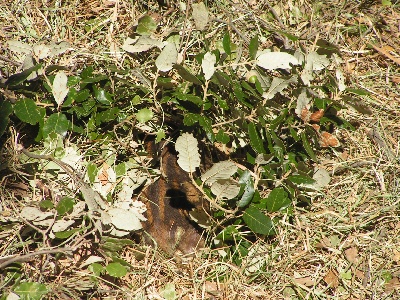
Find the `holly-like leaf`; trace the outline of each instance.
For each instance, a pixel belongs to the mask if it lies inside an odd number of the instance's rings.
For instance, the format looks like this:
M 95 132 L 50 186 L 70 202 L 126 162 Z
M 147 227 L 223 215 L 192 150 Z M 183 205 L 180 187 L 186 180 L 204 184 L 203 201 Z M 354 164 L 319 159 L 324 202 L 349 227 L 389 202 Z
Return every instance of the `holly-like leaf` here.
M 243 219 L 248 227 L 254 232 L 260 234 L 267 235 L 271 235 L 275 234 L 274 228 L 273 227 L 273 223 L 270 217 L 267 216 L 258 209 L 254 207 L 250 207 L 245 210 L 245 211 L 243 215 Z
M 288 195 L 286 191 L 281 187 L 272 190 L 269 195 L 267 199 L 267 210 L 270 212 L 275 212 L 281 209 L 286 207 L 291 204 L 291 201 L 288 197 Z
M 69 127 L 69 122 L 64 114 L 60 113 L 55 113 L 50 116 L 45 122 L 42 129 L 43 133 L 43 137 L 46 138 L 49 134 L 54 133 L 64 136 L 66 134 Z
M 140 123 L 144 123 L 152 119 L 153 117 L 153 112 L 149 109 L 147 108 L 143 108 L 136 113 L 136 117 L 137 119 Z
M 35 282 L 24 282 L 22 283 L 21 283 L 15 287 L 14 292 L 19 295 L 22 299 L 37 300 L 43 299 L 41 298 L 48 292 L 47 287 L 43 284 Z

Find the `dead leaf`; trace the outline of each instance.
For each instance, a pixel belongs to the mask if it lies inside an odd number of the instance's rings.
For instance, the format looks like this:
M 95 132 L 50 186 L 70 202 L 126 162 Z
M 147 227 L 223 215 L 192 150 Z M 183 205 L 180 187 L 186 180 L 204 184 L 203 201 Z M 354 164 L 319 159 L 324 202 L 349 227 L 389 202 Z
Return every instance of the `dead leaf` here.
M 315 280 L 309 276 L 305 277 L 299 278 L 296 278 L 294 279 L 295 283 L 306 286 L 308 287 L 313 286 L 316 284 Z
M 357 263 L 359 260 L 358 249 L 356 247 L 352 247 L 346 250 L 345 251 L 345 256 L 348 261 L 352 263 Z
M 316 112 L 312 113 L 309 118 L 310 121 L 314 122 L 319 123 L 324 114 L 324 110 L 322 109 L 321 109 Z
M 324 276 L 324 280 L 330 287 L 334 288 L 337 288 L 339 285 L 339 280 L 337 272 L 334 270 L 329 270 L 329 271 L 325 277 Z
M 320 146 L 325 148 L 326 147 L 338 147 L 340 146 L 340 142 L 339 141 L 335 136 L 325 131 L 322 131 L 320 135 Z
M 398 278 L 396 277 L 390 280 L 390 281 L 386 283 L 385 288 L 385 292 L 391 292 L 400 288 L 400 282 Z

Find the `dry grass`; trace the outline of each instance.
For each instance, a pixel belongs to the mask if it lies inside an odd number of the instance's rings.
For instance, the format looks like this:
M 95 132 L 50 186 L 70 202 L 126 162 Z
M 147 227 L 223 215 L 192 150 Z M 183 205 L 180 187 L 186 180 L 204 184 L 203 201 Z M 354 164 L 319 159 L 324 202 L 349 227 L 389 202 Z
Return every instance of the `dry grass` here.
M 161 299 L 167 284 L 174 284 L 177 299 L 398 299 L 400 295 L 400 225 L 399 212 L 400 90 L 400 54 L 399 7 L 384 7 L 379 2 L 363 3 L 356 1 L 269 1 L 279 19 L 274 19 L 264 1 L 239 1 L 235 4 L 225 0 L 217 0 L 210 4 L 214 17 L 226 22 L 213 22 L 206 35 L 211 45 L 221 38 L 222 32 L 230 26 L 234 42 L 246 44 L 251 36 L 258 34 L 264 37 L 262 47 L 290 45 L 295 48 L 313 49 L 317 40 L 322 38 L 338 46 L 343 56 L 343 67 L 348 86 L 368 90 L 371 95 L 362 97 L 361 104 L 369 113 L 364 115 L 351 108 L 345 111 L 344 118 L 356 126 L 356 131 L 337 130 L 342 146 L 334 152 L 321 154 L 321 162 L 332 174 L 332 181 L 322 194 L 315 197 L 309 210 L 296 209 L 293 220 L 284 220 L 273 244 L 257 241 L 254 257 L 261 256 L 267 265 L 248 274 L 249 262 L 237 267 L 233 262 L 221 262 L 214 253 L 203 253 L 190 261 L 167 259 L 149 249 L 144 249 L 140 260 L 133 253 L 138 250 L 126 248 L 122 257 L 132 266 L 130 273 L 119 280 L 99 278 L 96 284 L 79 265 L 86 249 L 59 262 L 63 269 L 55 278 L 55 266 L 44 257 L 32 259 L 22 267 L 26 277 L 51 285 L 54 298 L 85 298 L 91 292 L 94 298 L 135 299 Z M 162 37 L 180 27 L 183 22 L 191 22 L 186 11 L 158 7 L 154 1 L 13 1 L 6 5 L 0 5 L 0 39 L 3 46 L 0 51 L 1 76 L 5 78 L 21 69 L 21 59 L 7 49 L 6 41 L 19 40 L 33 45 L 48 40 L 70 42 L 71 50 L 61 57 L 48 62 L 66 67 L 71 74 L 84 66 L 93 65 L 100 71 L 111 64 L 123 67 L 125 54 L 118 50 L 140 16 L 147 12 L 159 18 L 164 25 L 159 33 Z M 12 215 L 17 217 L 16 210 L 24 204 L 14 200 L 19 196 L 36 202 L 39 193 L 24 183 L 27 179 L 21 171 L 12 136 L 6 141 L 2 158 L 6 159 L 11 171 L 2 180 L 0 221 Z M 19 253 L 18 245 L 22 242 L 25 253 L 32 249 L 24 241 L 23 224 L 8 228 L 4 222 L 0 230 L 0 257 Z M 185 32 L 185 50 L 191 55 L 199 51 L 201 36 L 197 33 Z M 293 43 L 269 32 L 279 29 L 301 37 L 300 41 Z M 128 57 L 130 64 L 141 69 L 153 80 L 151 61 L 141 65 L 134 58 Z M 0 277 L 4 286 L 9 278 Z

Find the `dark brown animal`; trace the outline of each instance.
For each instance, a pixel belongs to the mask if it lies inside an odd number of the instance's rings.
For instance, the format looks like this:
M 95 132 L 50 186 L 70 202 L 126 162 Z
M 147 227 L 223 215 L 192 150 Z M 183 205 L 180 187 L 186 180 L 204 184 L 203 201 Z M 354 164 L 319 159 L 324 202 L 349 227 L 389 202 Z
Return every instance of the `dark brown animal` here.
M 146 218 L 149 220 L 143 224 L 145 231 L 150 234 L 159 247 L 170 256 L 174 256 L 178 250 L 184 254 L 188 254 L 204 246 L 204 240 L 198 227 L 189 219 L 189 212 L 193 209 L 208 209 L 207 203 L 202 200 L 202 196 L 198 189 L 193 185 L 187 172 L 181 169 L 177 163 L 177 157 L 171 145 L 165 145 L 160 158 L 161 170 L 162 174 L 159 179 L 150 185 L 142 194 L 147 201 L 146 205 L 147 207 Z M 150 244 L 155 242 L 144 233 L 144 238 L 146 242 Z

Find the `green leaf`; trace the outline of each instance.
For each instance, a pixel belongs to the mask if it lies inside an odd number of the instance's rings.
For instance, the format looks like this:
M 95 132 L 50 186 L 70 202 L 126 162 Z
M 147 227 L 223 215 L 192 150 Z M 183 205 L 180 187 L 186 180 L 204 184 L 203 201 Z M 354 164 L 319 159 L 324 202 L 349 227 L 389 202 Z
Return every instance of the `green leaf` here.
M 192 126 L 193 125 L 197 122 L 199 121 L 200 115 L 198 114 L 191 113 L 187 113 L 185 114 L 184 115 L 184 119 L 183 121 L 184 125 L 188 126 Z
M 305 175 L 293 175 L 288 177 L 288 180 L 295 184 L 299 186 L 306 185 L 311 185 L 315 183 L 315 180 L 310 177 L 309 177 Z
M 105 268 L 108 274 L 113 277 L 117 277 L 117 278 L 125 276 L 127 272 L 127 270 L 122 264 L 118 263 L 110 263 Z
M 19 295 L 21 299 L 38 300 L 42 299 L 43 296 L 48 293 L 47 287 L 43 284 L 42 284 L 35 282 L 24 282 L 15 287 L 14 292 Z
M 120 251 L 126 246 L 132 246 L 134 242 L 131 240 L 127 239 L 115 238 L 107 237 L 103 236 L 100 244 L 102 249 L 106 251 L 112 252 L 116 252 Z
M 254 60 L 256 59 L 256 55 L 258 50 L 259 41 L 258 40 L 258 36 L 256 36 L 252 38 L 249 45 L 249 54 L 251 59 Z
M 156 143 L 158 143 L 162 140 L 165 139 L 166 135 L 164 130 L 160 129 L 161 130 L 158 130 L 156 137 Z
M 80 228 L 76 228 L 74 229 L 68 230 L 60 232 L 55 232 L 55 237 L 59 239 L 66 239 L 73 235 L 75 233 L 79 231 L 81 231 L 81 229 Z
M 75 203 L 74 199 L 67 197 L 63 197 L 58 203 L 56 207 L 56 209 L 59 215 L 62 216 L 73 211 L 73 207 Z
M 0 118 L 0 137 L 2 136 L 6 129 L 9 121 L 9 116 L 12 112 L 13 110 L 12 106 L 10 102 L 0 98 L 0 113 L 1 111 Z
M 98 170 L 97 166 L 93 163 L 89 163 L 87 166 L 87 173 L 90 183 L 94 183 L 96 179 L 97 173 L 98 175 Z
M 226 242 L 227 241 L 231 241 L 240 239 L 240 235 L 238 230 L 237 229 L 234 225 L 230 225 L 225 228 L 217 235 L 216 239 L 219 240 Z
M 175 285 L 171 283 L 167 283 L 164 288 L 161 292 L 161 296 L 167 300 L 173 300 L 177 299 L 176 291 L 175 289 Z
M 45 138 L 50 135 L 48 134 L 55 133 L 63 136 L 66 134 L 69 127 L 69 122 L 64 114 L 60 113 L 55 113 L 50 116 L 45 122 L 42 129 L 44 139 Z
M 88 270 L 92 272 L 95 276 L 100 276 L 103 272 L 104 274 L 105 269 L 101 264 L 97 263 L 93 263 L 88 266 Z
M 229 143 L 230 139 L 229 135 L 227 135 L 221 128 L 218 133 L 216 135 L 216 139 L 217 141 L 222 143 L 225 144 Z
M 34 72 L 39 70 L 42 66 L 42 64 L 38 64 L 28 69 L 16 74 L 10 76 L 6 82 L 4 84 L 5 86 L 12 87 L 16 86 L 22 83 Z
M 120 109 L 115 107 L 112 108 L 107 110 L 96 114 L 96 124 L 99 125 L 102 123 L 110 122 L 111 121 L 116 120 L 120 112 Z
M 18 101 L 17 102 L 14 106 L 14 112 L 17 117 L 22 121 L 29 124 L 34 125 L 38 123 L 40 119 L 44 117 L 43 111 L 40 110 L 32 99 L 25 98 Z
M 281 187 L 272 190 L 269 195 L 266 202 L 267 206 L 267 210 L 270 212 L 275 212 L 290 205 L 291 201 L 288 197 L 288 195 L 286 191 Z
M 157 24 L 153 19 L 153 18 L 148 15 L 146 15 L 139 19 L 138 24 L 136 31 L 138 34 L 146 36 L 151 35 L 157 28 Z
M 96 89 L 94 90 L 95 94 L 95 97 L 98 102 L 104 105 L 111 105 L 113 101 L 113 100 L 110 93 L 109 93 L 103 89 Z
M 202 83 L 196 76 L 192 74 L 182 66 L 178 64 L 175 64 L 174 67 L 174 69 L 176 69 L 179 75 L 185 80 L 193 83 L 198 85 L 202 85 Z
M 231 49 L 231 41 L 230 37 L 229 32 L 226 32 L 223 37 L 223 46 L 224 50 L 227 55 L 231 55 L 232 54 Z
M 362 89 L 358 89 L 348 88 L 346 90 L 347 92 L 361 96 L 365 96 L 370 95 L 370 92 L 366 90 Z
M 266 152 L 263 145 L 263 142 L 260 137 L 257 131 L 257 129 L 254 123 L 249 123 L 248 126 L 248 131 L 250 140 L 250 144 L 254 151 L 255 151 L 259 154 L 266 154 Z
M 250 207 L 245 210 L 245 211 L 243 215 L 243 219 L 244 221 L 251 230 L 256 233 L 266 235 L 271 235 L 275 234 L 274 228 L 273 227 L 273 223 L 270 217 L 268 216 L 267 216 L 258 209 L 254 207 Z
M 307 138 L 305 131 L 304 130 L 301 134 L 301 138 L 303 143 L 303 146 L 305 150 L 310 157 L 313 161 L 317 162 L 318 160 Z
M 42 200 L 41 202 L 40 200 L 39 206 L 44 209 L 50 209 L 54 208 L 54 205 L 52 201 L 48 200 Z
M 240 177 L 239 180 L 239 184 L 244 184 L 244 191 L 241 198 L 237 203 L 237 206 L 241 208 L 247 206 L 252 200 L 255 192 L 254 185 L 251 175 L 250 171 L 246 170 Z
M 149 109 L 147 108 L 143 108 L 136 113 L 136 117 L 137 119 L 140 123 L 144 123 L 152 119 L 153 117 L 153 112 Z

